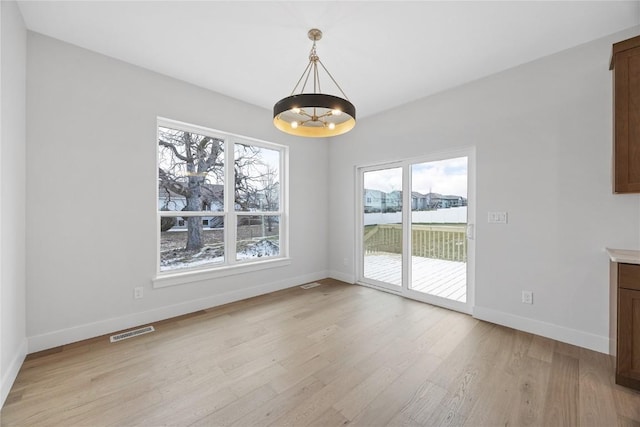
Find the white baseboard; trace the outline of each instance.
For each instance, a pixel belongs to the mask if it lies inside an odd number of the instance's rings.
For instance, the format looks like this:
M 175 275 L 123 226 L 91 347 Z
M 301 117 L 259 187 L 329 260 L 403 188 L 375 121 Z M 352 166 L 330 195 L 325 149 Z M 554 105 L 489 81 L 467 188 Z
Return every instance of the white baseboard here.
M 28 343 L 26 338 L 25 338 L 19 348 L 7 370 L 2 376 L 0 384 L 0 408 L 3 406 L 5 401 L 18 374 L 27 354 Z
M 329 277 L 327 270 L 315 273 L 294 277 L 280 281 L 247 288 L 172 305 L 129 315 L 76 326 L 71 328 L 49 332 L 44 334 L 28 337 L 28 352 L 32 353 L 87 339 L 92 338 L 170 318 L 225 304 L 249 298 L 319 280 Z
M 609 354 L 609 337 L 601 336 L 533 319 L 523 317 L 483 307 L 475 306 L 473 310 L 473 317 L 482 320 L 527 332 L 596 351 L 602 353 Z
M 331 270 L 328 277 L 345 282 L 350 284 L 354 284 L 356 280 L 355 281 L 355 276 L 352 274 L 346 274 L 338 271 L 332 270 Z

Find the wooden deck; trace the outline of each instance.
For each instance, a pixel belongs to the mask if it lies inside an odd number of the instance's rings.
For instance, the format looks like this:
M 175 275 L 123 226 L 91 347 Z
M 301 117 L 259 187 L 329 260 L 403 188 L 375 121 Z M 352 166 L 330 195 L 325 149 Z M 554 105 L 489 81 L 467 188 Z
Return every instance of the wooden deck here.
M 409 287 L 413 290 L 461 302 L 466 302 L 466 263 L 427 258 L 423 257 L 412 256 L 412 282 Z M 401 255 L 389 253 L 367 254 L 364 259 L 364 277 L 392 284 L 400 287 L 402 283 L 401 270 Z

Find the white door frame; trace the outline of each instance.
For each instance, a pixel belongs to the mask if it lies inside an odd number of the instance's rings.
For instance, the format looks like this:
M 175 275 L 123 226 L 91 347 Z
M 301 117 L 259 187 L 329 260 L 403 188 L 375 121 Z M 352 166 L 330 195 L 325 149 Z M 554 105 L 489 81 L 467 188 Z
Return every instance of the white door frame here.
M 390 162 L 382 164 L 365 166 L 356 168 L 356 189 L 358 209 L 356 221 L 356 279 L 357 283 L 383 290 L 397 294 L 402 294 L 402 287 L 368 278 L 365 281 L 364 274 L 363 232 L 362 232 L 364 225 L 364 206 L 363 201 L 364 174 L 367 172 L 389 169 L 402 168 L 403 214 L 403 222 L 405 207 L 404 194 L 406 175 L 404 172 L 404 166 L 405 162 L 400 161 L 398 162 Z M 405 280 L 404 267 L 405 262 L 403 256 L 402 277 L 403 287 Z M 403 234 L 403 246 L 404 244 L 404 232 Z

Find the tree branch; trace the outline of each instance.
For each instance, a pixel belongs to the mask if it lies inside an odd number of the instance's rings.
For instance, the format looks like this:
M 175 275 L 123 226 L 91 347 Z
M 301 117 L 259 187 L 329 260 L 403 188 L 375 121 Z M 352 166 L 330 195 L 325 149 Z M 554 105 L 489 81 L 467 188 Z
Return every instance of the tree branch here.
M 159 139 L 159 145 L 170 149 L 176 157 L 183 161 L 187 162 L 188 158 L 180 154 L 177 149 L 175 145 L 175 144 L 170 143 L 162 140 L 163 139 Z
M 176 182 L 174 178 L 161 168 L 159 168 L 159 178 L 161 182 L 161 187 L 165 189 L 185 197 L 189 197 L 190 193 L 190 190 L 182 184 L 178 182 Z

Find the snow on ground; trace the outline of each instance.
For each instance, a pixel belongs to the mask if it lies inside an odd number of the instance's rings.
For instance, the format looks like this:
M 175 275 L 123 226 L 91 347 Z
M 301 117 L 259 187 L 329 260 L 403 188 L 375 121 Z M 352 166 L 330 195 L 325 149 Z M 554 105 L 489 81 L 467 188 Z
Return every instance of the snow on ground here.
M 193 268 L 205 265 L 220 263 L 224 262 L 224 253 L 221 245 L 206 246 L 198 252 L 191 252 L 184 249 L 172 249 L 161 252 L 160 270 L 163 272 Z M 237 260 L 276 256 L 279 255 L 279 242 L 267 239 L 263 239 L 254 243 L 250 243 L 237 253 Z

